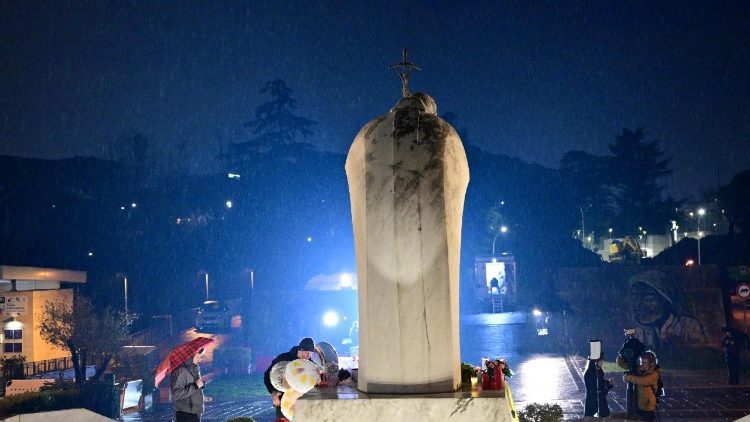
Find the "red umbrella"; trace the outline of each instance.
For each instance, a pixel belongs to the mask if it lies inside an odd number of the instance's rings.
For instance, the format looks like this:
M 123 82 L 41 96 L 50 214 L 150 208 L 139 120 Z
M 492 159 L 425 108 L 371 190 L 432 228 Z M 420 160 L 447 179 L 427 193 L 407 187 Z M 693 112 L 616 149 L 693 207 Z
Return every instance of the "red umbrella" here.
M 177 347 L 170 352 L 167 356 L 158 366 L 155 371 L 155 383 L 154 385 L 158 387 L 161 382 L 166 376 L 170 374 L 187 360 L 191 358 L 202 348 L 207 344 L 215 340 L 211 338 L 201 337 L 197 337 L 189 342 Z

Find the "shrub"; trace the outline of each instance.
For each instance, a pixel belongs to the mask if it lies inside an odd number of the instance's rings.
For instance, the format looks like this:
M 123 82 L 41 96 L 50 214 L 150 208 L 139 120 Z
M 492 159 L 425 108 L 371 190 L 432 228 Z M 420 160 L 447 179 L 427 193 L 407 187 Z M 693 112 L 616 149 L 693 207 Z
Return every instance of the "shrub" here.
M 81 399 L 83 406 L 87 409 L 104 416 L 112 418 L 116 417 L 115 413 L 119 410 L 119 395 L 112 384 L 101 380 L 90 380 L 86 382 L 81 390 Z
M 519 412 L 519 422 L 557 422 L 562 421 L 563 413 L 561 406 L 554 404 L 547 404 L 531 403 L 525 407 L 522 411 Z
M 0 375 L 4 380 L 19 379 L 25 379 L 23 364 L 25 363 L 26 357 L 22 355 L 13 355 L 9 356 L 0 356 Z
M 80 393 L 76 390 L 59 390 L 51 391 L 34 392 L 26 393 L 4 397 L 0 402 L 0 414 L 5 415 L 14 415 L 68 409 L 81 407 Z
M 461 382 L 466 384 L 471 382 L 471 377 L 473 377 L 475 373 L 474 367 L 471 365 L 467 363 L 463 362 L 462 364 L 461 362 Z

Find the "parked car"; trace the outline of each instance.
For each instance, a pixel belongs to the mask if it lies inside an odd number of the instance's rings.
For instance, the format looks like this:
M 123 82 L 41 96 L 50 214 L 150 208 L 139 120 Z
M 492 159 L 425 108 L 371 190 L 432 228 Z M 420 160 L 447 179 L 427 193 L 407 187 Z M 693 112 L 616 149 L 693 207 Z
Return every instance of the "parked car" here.
M 219 331 L 229 329 L 231 326 L 231 315 L 227 306 L 215 300 L 204 301 L 202 306 L 198 310 L 196 315 L 195 326 L 198 331 L 215 330 Z

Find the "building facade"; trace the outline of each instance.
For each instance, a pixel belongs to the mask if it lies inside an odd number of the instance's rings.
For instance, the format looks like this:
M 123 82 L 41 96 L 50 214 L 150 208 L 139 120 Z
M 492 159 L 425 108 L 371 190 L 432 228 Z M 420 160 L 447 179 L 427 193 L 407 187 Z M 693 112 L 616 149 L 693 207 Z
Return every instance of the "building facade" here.
M 55 347 L 43 340 L 40 334 L 40 324 L 46 302 L 61 301 L 72 306 L 73 302 L 73 285 L 86 283 L 86 272 L 44 268 L 28 267 L 0 266 L 0 324 L 2 328 L 0 335 L 0 356 L 23 355 L 27 362 L 33 362 L 68 357 L 70 352 Z

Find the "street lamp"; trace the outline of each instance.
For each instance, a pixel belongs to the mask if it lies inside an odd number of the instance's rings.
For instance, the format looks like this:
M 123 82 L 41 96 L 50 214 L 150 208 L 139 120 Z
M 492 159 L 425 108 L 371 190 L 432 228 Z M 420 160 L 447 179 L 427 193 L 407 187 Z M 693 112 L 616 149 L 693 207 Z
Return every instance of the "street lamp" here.
M 701 247 L 700 245 L 703 234 L 701 227 L 701 223 L 702 217 L 706 214 L 706 210 L 704 208 L 700 208 L 697 210 L 698 218 L 698 237 L 697 241 L 698 255 L 698 266 L 702 265 L 701 264 Z
M 499 229 L 495 236 L 494 235 L 492 246 L 492 256 L 495 256 L 495 248 L 497 237 L 502 233 L 504 234 L 508 232 L 508 227 L 504 225 L 501 225 Z

